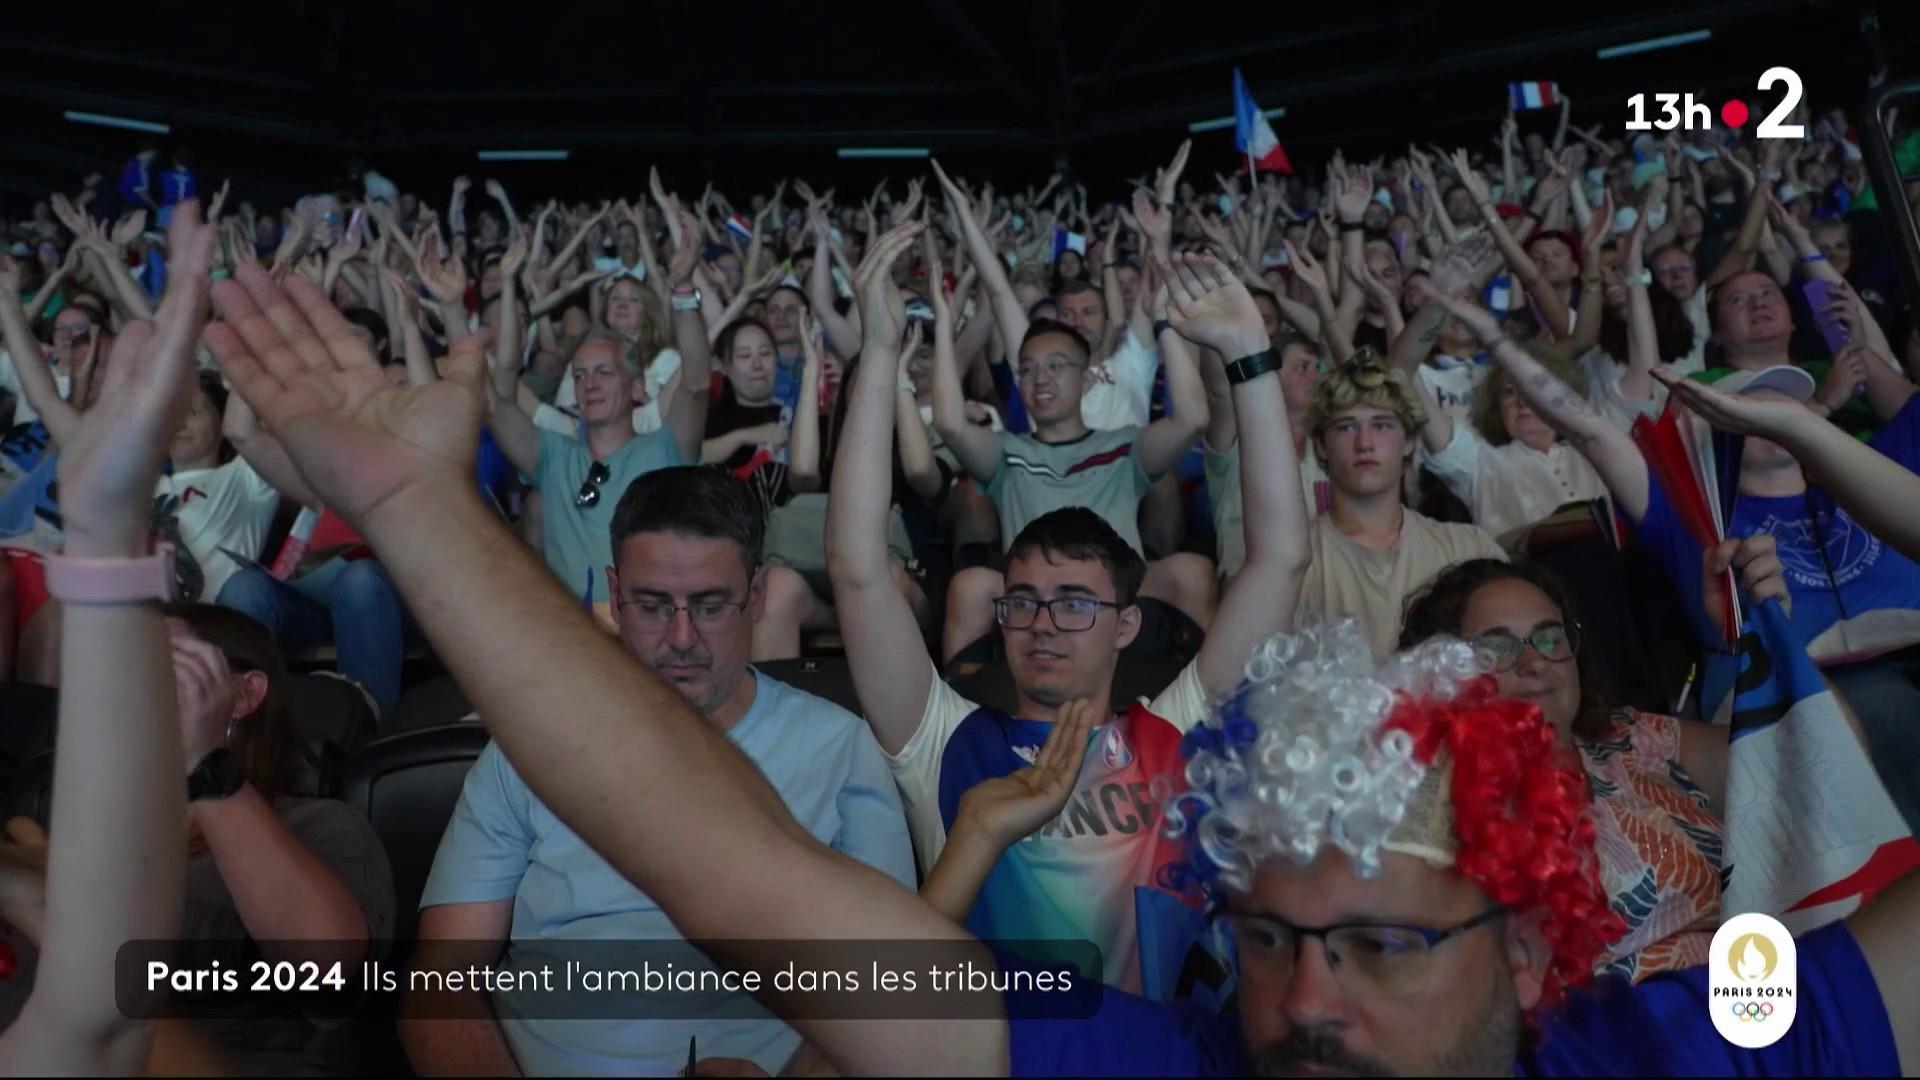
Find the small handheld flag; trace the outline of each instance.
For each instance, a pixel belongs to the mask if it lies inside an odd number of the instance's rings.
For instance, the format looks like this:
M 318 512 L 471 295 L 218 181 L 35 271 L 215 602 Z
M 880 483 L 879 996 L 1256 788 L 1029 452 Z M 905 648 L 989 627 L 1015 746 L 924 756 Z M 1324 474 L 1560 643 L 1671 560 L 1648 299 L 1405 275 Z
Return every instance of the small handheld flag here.
M 750 241 L 753 235 L 752 227 L 744 216 L 737 213 L 728 217 L 725 222 L 725 227 L 728 232 L 741 239 Z
M 1557 82 L 1517 82 L 1509 84 L 1510 108 L 1517 111 L 1553 107 L 1561 103 Z
M 1250 171 L 1263 170 L 1292 174 L 1290 163 L 1267 119 L 1252 99 L 1240 70 L 1234 69 L 1234 92 L 1236 149 L 1247 157 Z
M 1062 228 L 1055 229 L 1052 249 L 1052 257 L 1057 260 L 1060 255 L 1068 251 L 1073 251 L 1084 256 L 1086 249 L 1086 237 L 1082 234 Z

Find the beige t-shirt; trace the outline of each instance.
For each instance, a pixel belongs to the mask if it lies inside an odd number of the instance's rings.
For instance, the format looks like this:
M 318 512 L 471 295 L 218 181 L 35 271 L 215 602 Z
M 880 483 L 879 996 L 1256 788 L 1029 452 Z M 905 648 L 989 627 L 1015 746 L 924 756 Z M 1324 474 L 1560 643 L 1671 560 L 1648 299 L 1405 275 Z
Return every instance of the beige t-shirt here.
M 1341 533 L 1330 514 L 1318 517 L 1308 526 L 1312 560 L 1302 587 L 1299 615 L 1327 618 L 1350 616 L 1358 619 L 1379 656 L 1392 652 L 1398 640 L 1405 601 L 1447 567 L 1474 558 L 1508 559 L 1490 533 L 1477 526 L 1437 522 L 1407 508 L 1399 540 L 1391 549 L 1377 550 L 1358 544 Z

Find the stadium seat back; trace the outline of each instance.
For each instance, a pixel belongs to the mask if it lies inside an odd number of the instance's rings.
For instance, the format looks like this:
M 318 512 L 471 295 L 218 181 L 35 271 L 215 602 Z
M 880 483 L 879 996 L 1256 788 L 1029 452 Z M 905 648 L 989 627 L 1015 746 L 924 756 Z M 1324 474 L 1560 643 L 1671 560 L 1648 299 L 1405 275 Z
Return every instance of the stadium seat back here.
M 487 730 L 478 724 L 451 724 L 382 736 L 366 743 L 347 765 L 346 800 L 366 815 L 385 847 L 392 870 L 397 904 L 394 957 L 403 957 L 409 954 L 416 927 L 419 901 L 443 833 L 458 800 L 469 769 L 489 741 Z

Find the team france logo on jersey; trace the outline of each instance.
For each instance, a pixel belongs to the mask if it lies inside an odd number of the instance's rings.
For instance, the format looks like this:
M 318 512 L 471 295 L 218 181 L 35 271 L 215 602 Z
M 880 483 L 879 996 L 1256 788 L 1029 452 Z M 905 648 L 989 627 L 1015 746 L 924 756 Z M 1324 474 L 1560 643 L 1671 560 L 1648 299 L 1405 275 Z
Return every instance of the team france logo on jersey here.
M 1124 768 L 1133 762 L 1133 755 L 1124 738 L 1119 724 L 1109 724 L 1102 742 L 1103 761 L 1108 771 L 1116 771 Z

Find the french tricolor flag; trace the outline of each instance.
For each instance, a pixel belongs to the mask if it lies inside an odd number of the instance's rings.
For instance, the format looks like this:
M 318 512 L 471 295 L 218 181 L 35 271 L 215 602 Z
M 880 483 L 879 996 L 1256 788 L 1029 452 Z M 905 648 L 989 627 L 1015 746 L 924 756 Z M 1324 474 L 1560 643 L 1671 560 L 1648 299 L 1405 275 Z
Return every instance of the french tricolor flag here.
M 1268 121 L 1251 97 L 1240 70 L 1236 67 L 1234 71 L 1234 90 L 1236 149 L 1248 158 L 1255 169 L 1291 174 L 1291 165 Z
M 1510 108 L 1516 111 L 1552 107 L 1559 104 L 1560 98 L 1557 82 L 1518 82 L 1509 84 L 1510 100 Z
M 743 240 L 750 241 L 753 235 L 752 227 L 744 216 L 737 213 L 728 217 L 725 221 L 725 227 L 728 232 Z

